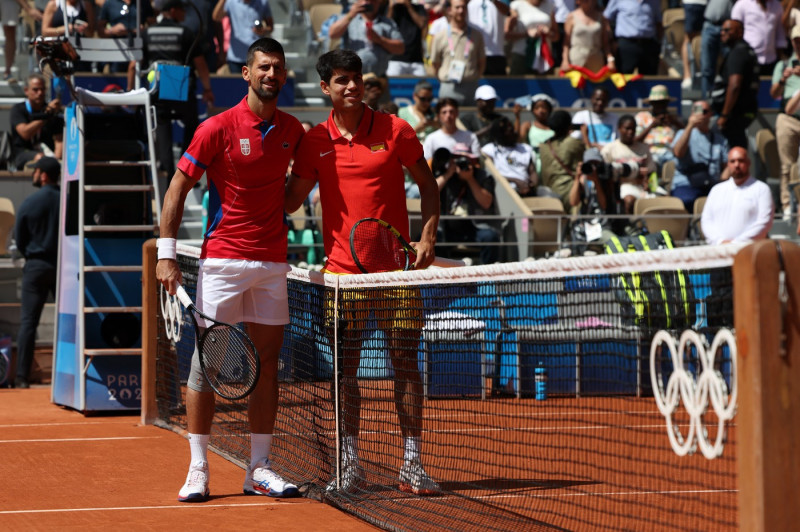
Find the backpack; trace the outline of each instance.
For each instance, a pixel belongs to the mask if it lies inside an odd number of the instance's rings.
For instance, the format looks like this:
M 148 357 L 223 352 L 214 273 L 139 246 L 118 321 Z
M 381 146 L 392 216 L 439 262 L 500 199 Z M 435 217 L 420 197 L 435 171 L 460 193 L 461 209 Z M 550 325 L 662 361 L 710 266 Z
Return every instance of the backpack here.
M 696 303 L 688 274 L 681 270 L 666 270 L 647 272 L 625 272 L 619 274 L 611 281 L 617 299 L 621 305 L 623 321 L 628 324 L 654 330 L 665 329 L 685 329 L 693 326 L 696 319 Z M 672 238 L 666 230 L 654 233 L 639 235 L 614 237 L 606 242 L 605 249 L 607 254 L 645 251 L 674 248 Z

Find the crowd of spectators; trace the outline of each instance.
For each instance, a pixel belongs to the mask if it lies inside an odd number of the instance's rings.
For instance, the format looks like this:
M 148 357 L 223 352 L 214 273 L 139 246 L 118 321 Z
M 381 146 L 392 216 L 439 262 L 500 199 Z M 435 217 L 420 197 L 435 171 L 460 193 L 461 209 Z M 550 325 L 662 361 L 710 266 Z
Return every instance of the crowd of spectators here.
M 595 212 L 600 206 L 605 212 L 631 215 L 637 198 L 669 194 L 680 197 L 689 213 L 696 198 L 707 195 L 714 184 L 727 178 L 726 159 L 729 148 L 748 145 L 745 131 L 757 112 L 758 74 L 772 75 L 771 97 L 782 100 L 776 126 L 781 164 L 781 213 L 791 218 L 790 171 L 800 149 L 800 62 L 800 11 L 792 1 L 784 7 L 776 0 L 684 0 L 686 38 L 682 44 L 684 90 L 692 86 L 692 69 L 687 58 L 693 37 L 703 35 L 699 73 L 701 95 L 686 118 L 669 105 L 676 100 L 663 85 L 655 85 L 644 103 L 649 107 L 622 117 L 608 110 L 609 93 L 601 87 L 592 92 L 586 108 L 571 114 L 560 108 L 551 94 L 533 94 L 528 105 L 515 103 L 512 121 L 496 109 L 498 94 L 484 76 L 550 74 L 576 66 L 648 75 L 663 73 L 663 5 L 660 0 L 387 0 L 342 0 L 343 10 L 326 27 L 328 38 L 341 40 L 340 46 L 356 51 L 364 63 L 365 102 L 373 108 L 398 114 L 413 126 L 430 162 L 446 148 L 452 161 L 470 159 L 472 180 L 455 162 L 438 177 L 466 185 L 461 193 L 484 191 L 474 196 L 483 213 L 496 210 L 496 205 L 483 206 L 488 195 L 495 204 L 493 177 L 484 171 L 482 161 L 487 158 L 520 196 L 558 196 L 567 212 Z M 202 80 L 206 102 L 213 102 L 208 75 L 211 71 L 237 73 L 245 62 L 244 51 L 254 39 L 272 33 L 274 22 L 269 0 L 190 0 L 191 8 L 181 0 L 141 0 L 143 27 L 187 28 L 178 32 L 182 55 L 193 42 L 188 36 L 200 33 L 192 57 L 192 80 Z M 26 7 L 26 14 L 41 21 L 41 34 L 51 36 L 69 33 L 105 37 L 129 35 L 135 28 L 136 2 L 132 0 L 66 0 L 64 13 L 60 3 L 50 0 L 42 12 Z M 27 103 L 13 114 L 11 128 L 16 166 L 32 163 L 43 154 L 60 155 L 56 100 L 47 105 L 36 92 L 40 78 L 25 80 Z M 438 90 L 422 78 L 414 87 L 412 104 L 399 109 L 390 99 L 388 77 L 397 75 L 430 76 L 439 79 Z M 585 172 L 599 158 L 617 173 L 613 190 L 596 190 L 597 175 Z M 195 105 L 187 110 L 161 109 L 159 123 L 182 117 L 192 131 L 197 122 L 180 115 L 197 113 Z M 168 172 L 174 167 L 168 147 L 174 139 L 162 141 L 158 164 Z M 671 182 L 659 181 L 667 162 L 676 168 Z M 145 71 L 158 54 L 151 48 L 140 68 Z M 452 214 L 452 202 L 442 201 L 443 214 Z M 108 69 L 131 69 L 133 65 L 110 65 Z M 458 114 L 463 106 L 474 106 L 476 111 Z M 159 135 L 171 134 L 171 128 L 161 127 Z M 78 68 L 97 69 L 98 65 L 81 64 Z M 455 186 L 442 187 L 443 198 Z

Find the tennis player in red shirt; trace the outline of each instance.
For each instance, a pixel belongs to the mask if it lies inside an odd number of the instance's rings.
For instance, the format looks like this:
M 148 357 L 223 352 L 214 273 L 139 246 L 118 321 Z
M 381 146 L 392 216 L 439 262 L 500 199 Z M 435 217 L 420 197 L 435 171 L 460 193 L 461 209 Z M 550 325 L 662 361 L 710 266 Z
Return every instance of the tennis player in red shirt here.
M 361 60 L 355 52 L 341 49 L 322 54 L 317 64 L 322 92 L 331 98 L 333 109 L 327 121 L 316 126 L 304 136 L 294 162 L 286 193 L 286 212 L 295 211 L 318 181 L 322 213 L 323 242 L 327 260 L 324 271 L 336 274 L 360 274 L 349 250 L 350 229 L 359 219 L 370 217 L 382 219 L 396 228 L 410 241 L 408 215 L 406 207 L 403 166 L 407 169 L 420 189 L 423 230 L 418 242 L 411 242 L 417 251 L 416 268 L 425 268 L 433 262 L 439 213 L 439 194 L 437 185 L 413 128 L 405 121 L 393 115 L 373 111 L 363 103 L 364 89 Z M 401 490 L 421 495 L 434 495 L 441 491 L 439 485 L 425 472 L 420 459 L 423 389 L 416 358 L 422 320 L 419 297 L 408 297 L 414 289 L 407 289 L 387 296 L 391 316 L 383 312 L 377 319 L 379 329 L 385 332 L 395 378 L 395 402 L 404 441 L 404 460 L 399 477 Z M 361 398 L 357 378 L 362 339 L 359 332 L 349 328 L 368 316 L 367 302 L 356 293 L 341 304 L 343 347 L 343 425 L 341 491 L 352 493 L 364 487 L 364 471 L 359 463 L 358 442 Z M 335 479 L 328 486 L 329 491 L 336 488 Z
M 157 278 L 172 295 L 183 277 L 176 261 L 176 237 L 182 217 L 185 197 L 203 175 L 207 175 L 210 196 L 209 225 L 203 241 L 197 287 L 197 306 L 202 312 L 228 323 L 244 322 L 260 356 L 261 376 L 249 399 L 248 411 L 251 434 L 251 462 L 246 471 L 243 493 L 283 497 L 299 496 L 298 488 L 273 472 L 269 458 L 278 402 L 278 362 L 285 324 L 289 323 L 287 284 L 287 231 L 284 222 L 283 196 L 286 172 L 305 131 L 297 118 L 277 109 L 277 97 L 287 78 L 284 52 L 281 44 L 270 38 L 262 38 L 251 44 L 242 74 L 248 85 L 248 93 L 238 105 L 201 123 L 181 159 L 165 196 L 158 245 Z M 215 397 L 201 370 L 195 351 L 187 384 L 187 414 L 191 460 L 187 479 L 178 496 L 180 502 L 203 502 L 210 495 L 207 450 L 215 406 Z

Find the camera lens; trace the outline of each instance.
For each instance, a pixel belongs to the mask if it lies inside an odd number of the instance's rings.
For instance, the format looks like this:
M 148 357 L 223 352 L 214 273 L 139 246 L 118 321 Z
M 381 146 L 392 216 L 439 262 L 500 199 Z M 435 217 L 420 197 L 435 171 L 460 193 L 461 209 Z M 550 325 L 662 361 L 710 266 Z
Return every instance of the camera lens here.
M 471 164 L 470 160 L 468 158 L 464 157 L 459 157 L 455 162 L 458 168 L 462 170 L 466 170 L 466 169 L 470 168 Z

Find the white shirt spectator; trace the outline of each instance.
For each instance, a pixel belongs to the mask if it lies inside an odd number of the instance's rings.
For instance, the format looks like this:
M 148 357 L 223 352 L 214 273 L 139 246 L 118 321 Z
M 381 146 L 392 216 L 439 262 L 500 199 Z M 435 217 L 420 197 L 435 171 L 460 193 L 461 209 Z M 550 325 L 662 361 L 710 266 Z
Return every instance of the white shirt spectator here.
M 434 152 L 440 148 L 447 148 L 452 153 L 456 144 L 460 143 L 470 147 L 470 152 L 479 158 L 480 153 L 480 145 L 477 137 L 473 132 L 461 130 L 456 130 L 452 135 L 444 132 L 441 128 L 427 136 L 423 144 L 424 156 L 426 160 L 432 159 Z
M 483 34 L 486 51 L 486 56 L 505 56 L 503 48 L 505 40 L 504 35 L 504 26 L 505 16 L 500 13 L 492 0 L 470 0 L 468 4 L 468 21 L 473 25 L 480 29 Z M 509 3 L 505 0 L 499 0 L 504 3 Z
M 600 115 L 588 109 L 584 109 L 574 114 L 572 121 L 572 125 L 586 125 L 589 142 L 598 144 L 603 146 L 615 140 L 617 135 L 616 128 L 619 117 L 615 113 L 607 112 Z M 581 131 L 577 130 L 571 133 L 572 137 L 582 141 Z
M 707 241 L 711 244 L 719 244 L 727 241 L 736 242 L 745 242 L 765 238 L 773 224 L 774 206 L 771 192 L 767 184 L 751 176 L 741 186 L 737 186 L 733 178 L 720 182 L 712 188 L 704 207 L 701 219 L 702 230 Z

